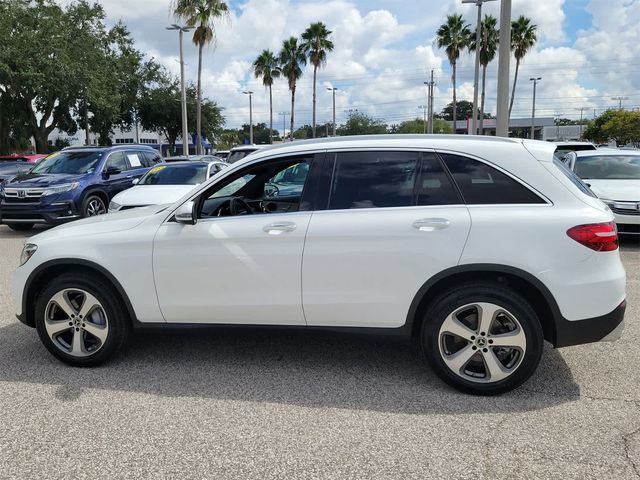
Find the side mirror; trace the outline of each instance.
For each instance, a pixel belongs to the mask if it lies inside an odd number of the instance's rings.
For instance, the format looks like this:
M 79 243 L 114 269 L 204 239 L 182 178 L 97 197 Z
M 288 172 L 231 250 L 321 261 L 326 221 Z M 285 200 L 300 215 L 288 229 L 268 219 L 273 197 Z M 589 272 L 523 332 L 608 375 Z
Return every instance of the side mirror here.
M 132 180 L 132 184 L 135 185 L 137 185 L 139 183 L 140 179 L 136 178 Z
M 180 206 L 176 211 L 174 215 L 176 222 L 184 224 L 193 225 L 196 223 L 195 201 L 188 201 Z
M 118 169 L 114 167 L 107 167 L 103 172 L 103 177 L 105 178 L 109 178 L 110 175 L 113 175 L 121 173 L 122 172 Z

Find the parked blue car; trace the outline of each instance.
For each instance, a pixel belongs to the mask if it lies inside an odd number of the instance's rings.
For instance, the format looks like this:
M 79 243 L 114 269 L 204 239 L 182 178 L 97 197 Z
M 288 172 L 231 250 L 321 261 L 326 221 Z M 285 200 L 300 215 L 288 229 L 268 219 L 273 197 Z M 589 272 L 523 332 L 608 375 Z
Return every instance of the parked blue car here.
M 53 154 L 38 163 L 27 173 L 20 174 L 9 181 L 0 184 L 0 222 L 15 230 L 29 230 L 36 224 L 47 224 L 54 225 L 77 219 L 106 213 L 111 198 L 120 192 L 132 186 L 134 180 L 141 177 L 154 165 L 163 161 L 160 155 L 155 149 L 147 146 L 129 145 L 128 146 L 68 148 Z

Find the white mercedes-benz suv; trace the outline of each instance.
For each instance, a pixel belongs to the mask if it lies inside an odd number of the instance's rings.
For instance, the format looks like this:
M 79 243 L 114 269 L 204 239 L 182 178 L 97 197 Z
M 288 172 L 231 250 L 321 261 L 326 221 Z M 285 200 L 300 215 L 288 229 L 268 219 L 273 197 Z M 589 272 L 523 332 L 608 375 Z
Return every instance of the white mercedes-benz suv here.
M 439 377 L 458 389 L 475 394 L 494 394 L 514 389 L 534 373 L 542 354 L 544 339 L 558 347 L 618 338 L 622 332 L 625 303 L 625 273 L 619 257 L 617 233 L 612 212 L 570 171 L 554 157 L 555 145 L 543 142 L 468 136 L 407 136 L 396 135 L 340 138 L 298 142 L 262 149 L 192 190 L 176 204 L 138 209 L 82 220 L 41 233 L 27 240 L 14 280 L 18 319 L 36 329 L 46 348 L 61 360 L 76 366 L 94 366 L 114 355 L 133 329 L 152 326 L 255 325 L 402 335 L 416 339 Z

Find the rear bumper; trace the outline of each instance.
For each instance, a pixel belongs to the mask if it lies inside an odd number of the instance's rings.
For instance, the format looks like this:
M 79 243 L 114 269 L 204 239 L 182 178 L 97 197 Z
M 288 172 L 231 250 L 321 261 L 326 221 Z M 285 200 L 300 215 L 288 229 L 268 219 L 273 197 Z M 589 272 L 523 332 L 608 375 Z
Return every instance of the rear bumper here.
M 73 201 L 65 201 L 44 205 L 37 203 L 30 204 L 26 203 L 21 204 L 15 203 L 9 203 L 3 201 L 0 205 L 0 223 L 4 224 L 15 223 L 31 223 L 56 225 L 80 218 L 80 215 Z
M 580 320 L 570 321 L 562 318 L 556 322 L 556 338 L 554 344 L 556 348 L 601 341 L 613 341 L 618 339 L 621 335 L 624 325 L 624 315 L 626 307 L 626 301 L 624 301 L 611 312 L 601 316 Z

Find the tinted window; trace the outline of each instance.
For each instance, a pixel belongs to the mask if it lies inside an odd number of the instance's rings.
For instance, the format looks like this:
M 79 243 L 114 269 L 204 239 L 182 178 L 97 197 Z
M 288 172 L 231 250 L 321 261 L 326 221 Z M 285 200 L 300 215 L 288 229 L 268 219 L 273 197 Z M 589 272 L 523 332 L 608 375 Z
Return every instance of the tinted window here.
M 435 155 L 429 154 L 423 154 L 421 165 L 421 172 L 418 184 L 418 205 L 445 205 L 458 204 L 462 203 L 449 177 L 446 173 L 442 165 Z
M 151 152 L 143 152 L 142 156 L 143 158 L 143 163 L 146 167 L 150 167 L 162 162 L 162 159 L 159 153 Z
M 575 173 L 582 179 L 640 179 L 640 155 L 603 155 L 599 156 L 595 156 L 577 157 L 574 169 Z
M 121 171 L 125 171 L 129 169 L 129 166 L 123 152 L 115 152 L 110 154 L 106 164 L 105 169 L 115 169 Z
M 554 157 L 553 163 L 579 190 L 588 195 L 592 197 L 597 198 L 597 197 L 583 181 L 561 161 Z
M 99 151 L 65 151 L 60 151 L 52 154 L 40 162 L 32 169 L 32 173 L 48 174 L 79 174 L 92 173 L 97 168 L 103 153 Z
M 407 206 L 413 205 L 415 183 L 418 160 L 418 153 L 412 152 L 350 152 L 337 154 L 331 186 L 328 209 L 335 209 L 376 208 Z
M 186 185 L 190 184 L 194 185 L 206 181 L 207 164 L 194 163 L 190 165 L 159 165 L 152 168 L 148 173 L 143 176 L 138 185 Z
M 232 151 L 227 158 L 227 162 L 230 164 L 234 163 L 242 159 L 255 151 L 256 150 L 246 149 L 241 149 L 243 150 Z
M 140 151 L 127 151 L 125 155 L 126 155 L 129 164 L 132 169 L 144 168 L 145 166 L 146 160 L 144 156 L 144 152 Z
M 540 197 L 513 179 L 487 164 L 465 157 L 448 154 L 441 154 L 442 158 L 450 171 L 462 194 L 466 204 L 520 204 L 545 203 Z

